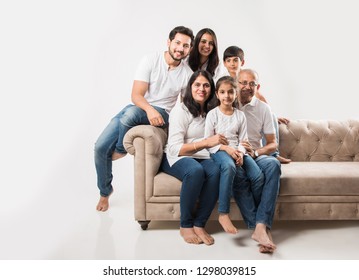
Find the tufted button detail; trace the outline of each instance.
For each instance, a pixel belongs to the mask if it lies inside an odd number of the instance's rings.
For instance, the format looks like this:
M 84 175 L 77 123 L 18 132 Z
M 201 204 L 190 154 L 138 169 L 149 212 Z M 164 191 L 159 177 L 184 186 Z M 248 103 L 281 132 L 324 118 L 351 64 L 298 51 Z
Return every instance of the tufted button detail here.
M 332 214 L 333 211 L 330 209 L 328 211 L 329 214 Z
M 173 210 L 172 208 L 171 213 L 174 214 L 175 212 L 174 208 Z
M 306 214 L 307 213 L 306 209 L 303 209 L 303 213 Z
M 357 209 L 355 209 L 355 213 L 358 214 L 359 212 L 359 210 Z

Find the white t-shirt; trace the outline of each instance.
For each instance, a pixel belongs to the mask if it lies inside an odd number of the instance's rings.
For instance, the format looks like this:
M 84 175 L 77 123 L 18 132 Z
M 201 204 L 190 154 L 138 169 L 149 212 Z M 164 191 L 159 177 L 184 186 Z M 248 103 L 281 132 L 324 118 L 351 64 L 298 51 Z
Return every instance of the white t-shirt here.
M 272 117 L 272 113 L 269 105 L 261 101 L 254 96 L 253 95 L 251 102 L 243 106 L 239 101 L 239 109 L 245 114 L 247 121 L 247 130 L 249 141 L 255 150 L 262 147 L 262 134 L 275 134 L 275 130 Z
M 228 145 L 243 152 L 245 155 L 246 151 L 245 148 L 239 144 L 241 141 L 248 140 L 247 131 L 247 125 L 246 118 L 243 112 L 235 108 L 232 115 L 227 115 L 221 112 L 218 106 L 217 107 L 208 112 L 206 119 L 205 132 L 204 138 L 208 138 L 216 134 L 223 134 L 227 139 L 229 143 Z M 209 149 L 209 153 L 216 153 L 219 149 L 221 145 L 217 145 Z
M 200 141 L 204 139 L 205 118 L 201 116 L 194 118 L 187 108 L 183 103 L 178 103 L 171 112 L 169 116 L 169 127 L 168 140 L 167 144 L 165 148 L 165 152 L 170 166 L 182 158 L 190 156 L 179 156 L 179 152 L 183 144 L 196 142 Z M 203 149 L 189 157 L 201 159 L 206 159 L 210 158 L 209 152 L 205 149 Z
M 157 106 L 164 109 L 169 113 L 176 103 L 179 94 L 184 95 L 188 81 L 193 72 L 187 64 L 182 61 L 176 68 L 170 69 L 165 60 L 165 52 L 156 52 L 148 55 L 143 58 L 138 67 L 135 75 L 134 80 L 143 81 L 149 84 L 148 90 L 145 94 L 145 98 L 149 103 L 150 105 Z

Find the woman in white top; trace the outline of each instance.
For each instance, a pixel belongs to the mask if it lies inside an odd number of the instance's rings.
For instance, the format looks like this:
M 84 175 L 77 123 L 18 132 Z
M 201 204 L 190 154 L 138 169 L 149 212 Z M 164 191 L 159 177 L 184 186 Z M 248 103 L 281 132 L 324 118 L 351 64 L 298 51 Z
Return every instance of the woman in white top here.
M 203 28 L 197 33 L 191 50 L 187 61 L 189 66 L 193 71 L 200 70 L 207 70 L 213 77 L 215 84 L 218 79 L 229 74 L 227 69 L 220 60 L 218 54 L 218 49 L 217 38 L 215 33 L 212 29 L 208 28 Z
M 209 107 L 214 98 L 214 83 L 211 76 L 207 71 L 200 70 L 193 73 L 190 79 L 183 99 L 183 103 L 178 103 L 171 112 L 169 118 L 169 131 L 168 140 L 161 166 L 162 171 L 175 177 L 182 181 L 180 197 L 180 233 L 186 242 L 196 244 L 204 243 L 211 246 L 215 241 L 204 229 L 206 223 L 218 199 L 218 189 L 220 172 L 216 163 L 211 159 L 207 149 L 216 145 L 228 143 L 225 137 L 221 135 L 217 135 L 204 139 L 205 117 L 210 108 Z

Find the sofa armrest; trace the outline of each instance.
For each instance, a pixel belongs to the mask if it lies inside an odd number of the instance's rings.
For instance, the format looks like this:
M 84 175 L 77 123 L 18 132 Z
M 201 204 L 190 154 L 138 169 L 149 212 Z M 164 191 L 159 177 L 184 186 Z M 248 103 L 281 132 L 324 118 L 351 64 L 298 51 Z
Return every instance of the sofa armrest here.
M 130 129 L 126 134 L 123 141 L 125 149 L 132 155 L 134 155 L 134 193 L 135 219 L 138 221 L 146 221 L 146 201 L 153 196 L 154 177 L 158 172 L 162 160 L 163 150 L 167 140 L 167 134 L 164 129 L 148 125 L 140 125 Z
M 146 153 L 154 155 L 163 154 L 163 149 L 166 143 L 167 139 L 167 134 L 165 130 L 161 128 L 156 127 L 149 125 L 139 125 L 130 129 L 126 134 L 123 141 L 125 149 L 132 155 L 136 155 L 136 139 L 139 138 L 146 142 Z

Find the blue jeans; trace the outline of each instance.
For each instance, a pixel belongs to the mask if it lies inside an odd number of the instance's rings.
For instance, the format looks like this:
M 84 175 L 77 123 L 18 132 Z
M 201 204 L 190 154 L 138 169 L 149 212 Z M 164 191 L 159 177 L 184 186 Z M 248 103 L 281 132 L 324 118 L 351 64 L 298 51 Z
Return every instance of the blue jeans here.
M 259 204 L 256 203 L 254 196 L 252 192 L 249 180 L 244 170 L 241 172 L 237 172 L 233 186 L 233 195 L 237 204 L 239 207 L 244 220 L 248 228 L 253 229 L 259 223 L 265 224 L 270 229 L 272 225 L 275 210 L 276 202 L 279 191 L 281 170 L 280 166 L 280 162 L 273 157 L 262 155 L 255 160 L 257 164 L 264 174 L 264 183 L 260 199 Z
M 262 192 L 264 183 L 265 183 L 265 178 L 264 174 L 261 169 L 258 165 L 256 161 L 249 155 L 244 155 L 243 160 L 243 164 L 242 168 L 244 169 L 245 173 L 248 178 L 250 184 L 250 188 L 254 198 L 255 204 L 257 206 L 258 206 L 261 199 Z
M 170 167 L 165 153 L 161 165 L 161 170 L 166 173 L 173 176 L 182 181 L 182 185 L 180 195 L 180 226 L 183 228 L 190 228 L 194 226 L 203 228 L 205 225 L 214 208 L 218 198 L 218 188 L 220 172 L 218 167 L 214 161 L 210 159 L 206 159 L 202 160 L 189 157 L 185 157 L 179 160 Z
M 145 124 L 149 124 L 146 112 L 135 105 L 128 105 L 119 113 L 114 117 L 98 138 L 95 144 L 95 163 L 97 175 L 97 184 L 100 191 L 100 195 L 105 197 L 111 194 L 113 188 L 111 183 L 113 178 L 112 171 L 112 155 L 114 151 L 123 154 L 127 153 L 123 145 L 123 138 L 129 129 L 138 125 Z M 163 109 L 158 107 L 154 107 L 162 116 L 166 124 L 168 124 L 168 113 Z
M 232 195 L 233 185 L 234 179 L 236 175 L 237 169 L 241 169 L 244 168 L 250 183 L 253 194 L 255 194 L 255 200 L 259 201 L 260 199 L 262 188 L 264 181 L 264 176 L 261 170 L 256 163 L 250 156 L 244 155 L 243 166 L 236 166 L 233 159 L 227 152 L 223 151 L 218 151 L 212 155 L 211 153 L 211 158 L 217 163 L 220 169 L 219 198 L 219 203 L 218 212 L 226 214 L 230 212 L 230 200 Z

